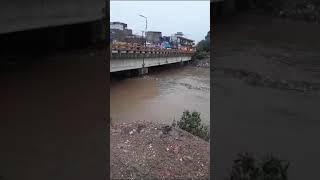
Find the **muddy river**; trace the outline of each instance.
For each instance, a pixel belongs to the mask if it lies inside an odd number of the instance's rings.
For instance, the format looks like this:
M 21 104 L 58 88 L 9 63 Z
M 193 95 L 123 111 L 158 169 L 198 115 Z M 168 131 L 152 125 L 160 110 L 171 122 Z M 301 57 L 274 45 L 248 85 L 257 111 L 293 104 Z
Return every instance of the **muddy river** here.
M 205 124 L 209 124 L 210 116 L 210 72 L 209 68 L 200 68 L 190 65 L 186 66 L 178 67 L 151 73 L 142 77 L 133 77 L 122 80 L 112 81 L 110 89 L 110 115 L 113 122 L 129 122 L 141 120 L 171 124 L 174 119 L 178 120 L 181 116 L 184 110 L 194 110 L 200 112 L 202 120 Z

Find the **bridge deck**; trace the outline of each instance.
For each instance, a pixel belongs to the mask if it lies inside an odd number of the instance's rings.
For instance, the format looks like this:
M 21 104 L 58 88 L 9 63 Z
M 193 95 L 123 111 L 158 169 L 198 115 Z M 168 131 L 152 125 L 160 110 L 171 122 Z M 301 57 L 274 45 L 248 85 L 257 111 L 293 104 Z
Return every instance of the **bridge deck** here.
M 194 52 L 189 50 L 166 49 L 138 47 L 113 47 L 111 53 L 110 72 L 116 72 L 120 71 L 136 69 L 157 66 L 181 62 L 190 61 L 192 56 Z

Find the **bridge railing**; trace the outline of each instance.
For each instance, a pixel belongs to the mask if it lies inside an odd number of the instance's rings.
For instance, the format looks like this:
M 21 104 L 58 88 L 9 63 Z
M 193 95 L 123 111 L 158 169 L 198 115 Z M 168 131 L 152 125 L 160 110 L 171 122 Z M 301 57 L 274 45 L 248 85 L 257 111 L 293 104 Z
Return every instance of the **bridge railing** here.
M 171 57 L 188 56 L 192 56 L 194 52 L 193 49 L 166 49 L 151 47 L 145 47 L 139 44 L 122 42 L 118 42 L 118 43 L 111 44 L 111 56 L 113 59 L 122 58 L 148 58 L 167 57 Z
M 169 57 L 192 56 L 194 54 L 194 50 L 171 49 L 149 48 L 147 47 L 135 47 L 116 45 L 112 45 L 111 50 L 111 55 L 112 59 L 132 58 L 150 58 Z

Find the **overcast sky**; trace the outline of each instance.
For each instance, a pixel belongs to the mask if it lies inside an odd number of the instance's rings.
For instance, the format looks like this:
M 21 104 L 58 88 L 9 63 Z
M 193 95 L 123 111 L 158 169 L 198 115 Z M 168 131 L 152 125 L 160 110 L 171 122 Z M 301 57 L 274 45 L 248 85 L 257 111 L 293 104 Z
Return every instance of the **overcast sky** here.
M 110 22 L 119 21 L 128 24 L 128 28 L 133 30 L 133 34 L 141 35 L 141 31 L 145 30 L 145 19 L 139 16 L 140 13 L 148 18 L 148 31 L 161 31 L 163 36 L 168 36 L 173 34 L 177 32 L 183 32 L 185 36 L 196 41 L 197 42 L 205 38 L 206 35 L 210 28 L 210 1 L 131 1 L 110 1 Z

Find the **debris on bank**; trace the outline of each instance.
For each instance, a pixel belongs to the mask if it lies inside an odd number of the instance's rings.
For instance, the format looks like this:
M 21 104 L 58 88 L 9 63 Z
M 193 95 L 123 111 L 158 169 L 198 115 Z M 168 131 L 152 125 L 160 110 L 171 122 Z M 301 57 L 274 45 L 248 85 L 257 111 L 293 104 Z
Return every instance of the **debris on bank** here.
M 204 59 L 200 59 L 202 60 L 198 59 L 194 60 L 194 61 L 193 65 L 197 67 L 208 68 L 210 68 L 210 58 L 206 58 Z
M 110 139 L 111 145 L 111 179 L 134 179 L 138 178 L 149 179 L 209 179 L 209 142 L 203 140 L 183 130 L 170 126 L 148 122 L 135 122 L 133 123 L 129 123 L 113 124 L 111 127 L 111 135 Z

